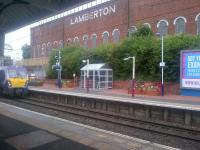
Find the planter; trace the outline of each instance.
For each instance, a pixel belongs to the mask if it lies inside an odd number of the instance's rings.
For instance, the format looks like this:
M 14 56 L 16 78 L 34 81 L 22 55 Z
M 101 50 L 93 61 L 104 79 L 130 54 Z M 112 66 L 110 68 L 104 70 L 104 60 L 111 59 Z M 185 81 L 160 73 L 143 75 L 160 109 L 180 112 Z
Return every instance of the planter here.
M 134 93 L 140 95 L 146 94 L 145 93 L 143 90 L 139 89 L 135 89 Z M 132 94 L 132 89 L 128 89 L 128 94 Z
M 160 96 L 160 92 L 156 91 L 145 91 L 144 95 L 145 93 L 145 95 L 154 96 Z
M 33 80 L 29 80 L 29 86 L 43 86 L 44 82 L 44 81 L 36 79 L 31 79 Z
M 139 94 L 140 95 L 144 94 L 143 90 L 139 89 L 136 89 L 135 92 L 135 94 Z

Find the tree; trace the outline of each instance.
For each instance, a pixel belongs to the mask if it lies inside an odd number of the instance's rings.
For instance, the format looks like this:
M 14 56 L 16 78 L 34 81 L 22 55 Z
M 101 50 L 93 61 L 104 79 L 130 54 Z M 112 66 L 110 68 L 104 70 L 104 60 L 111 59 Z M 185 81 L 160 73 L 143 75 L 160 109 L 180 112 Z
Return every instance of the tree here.
M 153 36 L 153 32 L 152 31 L 149 27 L 145 25 L 142 25 L 138 27 L 137 32 L 135 32 L 131 35 L 134 36 L 138 36 L 136 37 L 143 36 Z
M 27 59 L 31 57 L 31 46 L 27 44 L 23 45 L 21 49 L 22 49 L 22 55 L 24 59 Z
M 4 66 L 9 66 L 13 65 L 13 61 L 10 56 L 4 56 Z

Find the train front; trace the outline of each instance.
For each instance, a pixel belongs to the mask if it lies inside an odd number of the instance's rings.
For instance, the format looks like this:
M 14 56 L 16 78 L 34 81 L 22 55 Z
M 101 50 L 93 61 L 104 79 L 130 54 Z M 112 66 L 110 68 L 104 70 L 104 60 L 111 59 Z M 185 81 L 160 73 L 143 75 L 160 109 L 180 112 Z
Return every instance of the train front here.
M 15 96 L 15 95 L 19 96 L 23 96 L 27 94 L 28 92 L 28 77 L 26 69 L 22 67 L 9 67 L 7 70 L 7 91 L 10 96 Z

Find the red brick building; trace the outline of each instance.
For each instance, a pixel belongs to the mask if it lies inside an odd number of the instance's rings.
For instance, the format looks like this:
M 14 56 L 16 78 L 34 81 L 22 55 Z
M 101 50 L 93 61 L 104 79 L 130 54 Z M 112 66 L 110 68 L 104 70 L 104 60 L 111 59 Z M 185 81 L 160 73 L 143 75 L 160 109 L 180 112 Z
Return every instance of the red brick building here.
M 59 47 L 67 46 L 72 43 L 77 43 L 85 47 L 95 47 L 103 43 L 112 42 L 117 42 L 128 35 L 128 32 L 133 32 L 138 25 L 145 24 L 152 28 L 155 33 L 159 32 L 162 34 L 169 34 L 180 33 L 185 32 L 191 34 L 200 34 L 200 0 L 110 0 L 110 1 L 88 8 L 84 10 L 76 10 L 78 7 L 73 12 L 69 12 L 66 16 L 60 18 L 35 27 L 31 29 L 31 35 L 32 57 L 33 58 L 45 57 L 49 55 L 51 51 Z

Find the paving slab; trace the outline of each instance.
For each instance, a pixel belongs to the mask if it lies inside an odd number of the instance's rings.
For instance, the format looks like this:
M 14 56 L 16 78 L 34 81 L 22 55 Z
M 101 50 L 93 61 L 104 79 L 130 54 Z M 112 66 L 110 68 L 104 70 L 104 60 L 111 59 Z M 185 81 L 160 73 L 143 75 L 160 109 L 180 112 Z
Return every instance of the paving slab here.
M 40 130 L 39 130 L 37 131 L 36 131 L 28 133 L 23 134 L 9 138 L 8 137 L 5 141 L 9 144 L 16 148 L 17 149 L 29 149 L 37 147 L 51 142 L 55 141 L 59 139 L 60 138 L 52 134 L 50 134 L 44 131 Z
M 31 149 L 38 150 L 42 149 L 47 150 L 76 150 L 94 150 L 96 149 L 90 147 L 85 144 L 79 143 L 75 141 L 70 140 L 54 134 L 47 131 L 42 130 L 36 127 L 32 126 L 35 123 L 39 123 L 37 120 L 27 123 L 22 122 L 22 120 L 26 120 L 27 119 L 19 115 L 16 115 L 12 112 L 4 111 L 6 109 L 5 107 L 3 111 L 2 108 L 1 106 L 0 111 L 0 150 L 29 150 Z M 4 115 L 2 115 L 2 112 L 4 112 Z M 26 115 L 26 112 L 22 113 Z M 45 125 L 46 128 L 49 125 Z M 22 114 L 21 112 L 18 114 Z

